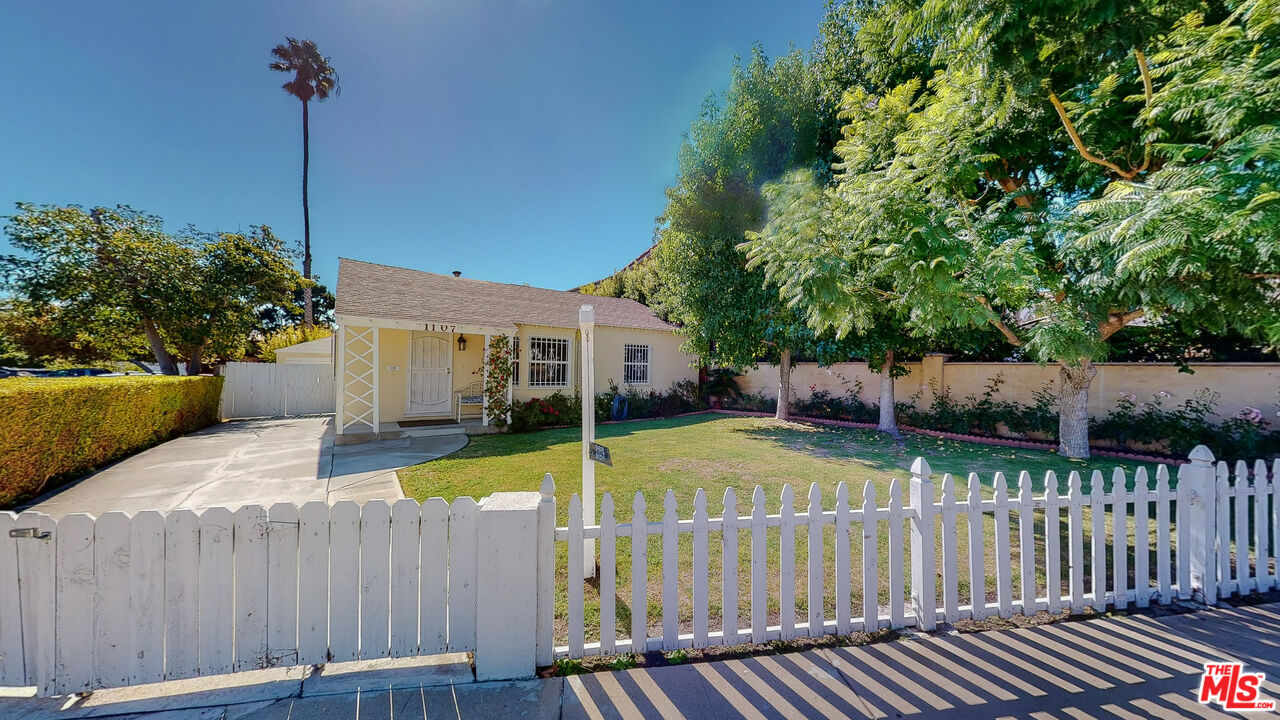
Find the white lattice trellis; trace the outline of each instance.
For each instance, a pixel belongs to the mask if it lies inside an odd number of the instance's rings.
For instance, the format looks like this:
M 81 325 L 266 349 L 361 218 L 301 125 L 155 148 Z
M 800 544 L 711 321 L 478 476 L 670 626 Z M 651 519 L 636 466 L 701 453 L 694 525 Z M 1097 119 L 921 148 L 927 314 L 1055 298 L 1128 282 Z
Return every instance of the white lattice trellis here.
M 376 380 L 378 328 L 366 328 L 360 329 L 347 327 L 343 345 L 341 390 L 343 402 L 342 432 L 350 432 L 354 426 L 367 426 L 372 433 L 378 431 Z

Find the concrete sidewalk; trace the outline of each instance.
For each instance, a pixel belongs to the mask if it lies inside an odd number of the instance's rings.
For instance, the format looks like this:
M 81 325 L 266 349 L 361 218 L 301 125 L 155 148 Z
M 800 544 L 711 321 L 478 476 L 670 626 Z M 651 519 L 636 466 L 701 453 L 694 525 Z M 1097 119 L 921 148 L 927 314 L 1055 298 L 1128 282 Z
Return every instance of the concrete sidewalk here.
M 394 718 L 750 718 L 846 717 L 997 718 L 1239 718 L 1195 701 L 1202 663 L 1234 659 L 1267 674 L 1263 697 L 1280 698 L 1280 603 L 1248 607 L 1215 609 L 1158 618 L 1134 615 L 1019 629 L 923 638 L 882 644 L 521 682 L 474 683 L 464 663 L 347 674 L 325 668 L 318 677 L 303 679 L 301 670 L 261 672 L 295 674 L 266 684 L 267 689 L 290 694 L 277 700 L 266 699 L 261 684 L 241 688 L 243 702 L 219 702 L 216 694 L 187 694 L 163 703 L 138 688 L 99 692 L 80 700 L 0 700 L 0 717 L 46 718 L 101 717 L 129 714 L 149 720 L 287 720 L 293 718 L 390 720 Z M 1278 717 L 1277 713 L 1250 713 L 1249 717 Z

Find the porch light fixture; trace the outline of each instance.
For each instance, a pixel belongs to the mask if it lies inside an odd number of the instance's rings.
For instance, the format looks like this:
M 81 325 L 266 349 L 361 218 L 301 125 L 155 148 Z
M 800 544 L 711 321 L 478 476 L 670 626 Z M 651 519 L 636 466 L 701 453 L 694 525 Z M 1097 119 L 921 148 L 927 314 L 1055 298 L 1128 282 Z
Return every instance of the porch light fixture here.
M 457 343 L 459 351 L 465 351 L 467 342 L 466 341 L 465 335 L 459 334 Z

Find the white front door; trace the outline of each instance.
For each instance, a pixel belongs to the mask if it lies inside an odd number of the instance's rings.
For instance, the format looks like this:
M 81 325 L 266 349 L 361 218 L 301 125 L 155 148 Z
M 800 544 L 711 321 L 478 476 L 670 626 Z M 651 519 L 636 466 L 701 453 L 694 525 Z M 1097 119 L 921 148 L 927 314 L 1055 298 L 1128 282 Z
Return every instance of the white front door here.
M 450 414 L 451 378 L 451 342 L 442 336 L 411 334 L 408 390 L 409 394 L 407 413 L 411 415 L 434 414 Z

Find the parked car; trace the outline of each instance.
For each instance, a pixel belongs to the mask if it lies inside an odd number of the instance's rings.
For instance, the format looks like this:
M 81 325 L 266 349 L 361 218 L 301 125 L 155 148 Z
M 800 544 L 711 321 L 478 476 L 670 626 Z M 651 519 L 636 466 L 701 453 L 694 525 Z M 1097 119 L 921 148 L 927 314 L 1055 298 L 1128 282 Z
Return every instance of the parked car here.
M 52 371 L 46 374 L 45 377 L 57 377 L 61 378 L 70 377 L 93 377 L 102 376 L 117 375 L 120 373 L 113 373 L 111 370 L 103 368 L 66 368 Z

